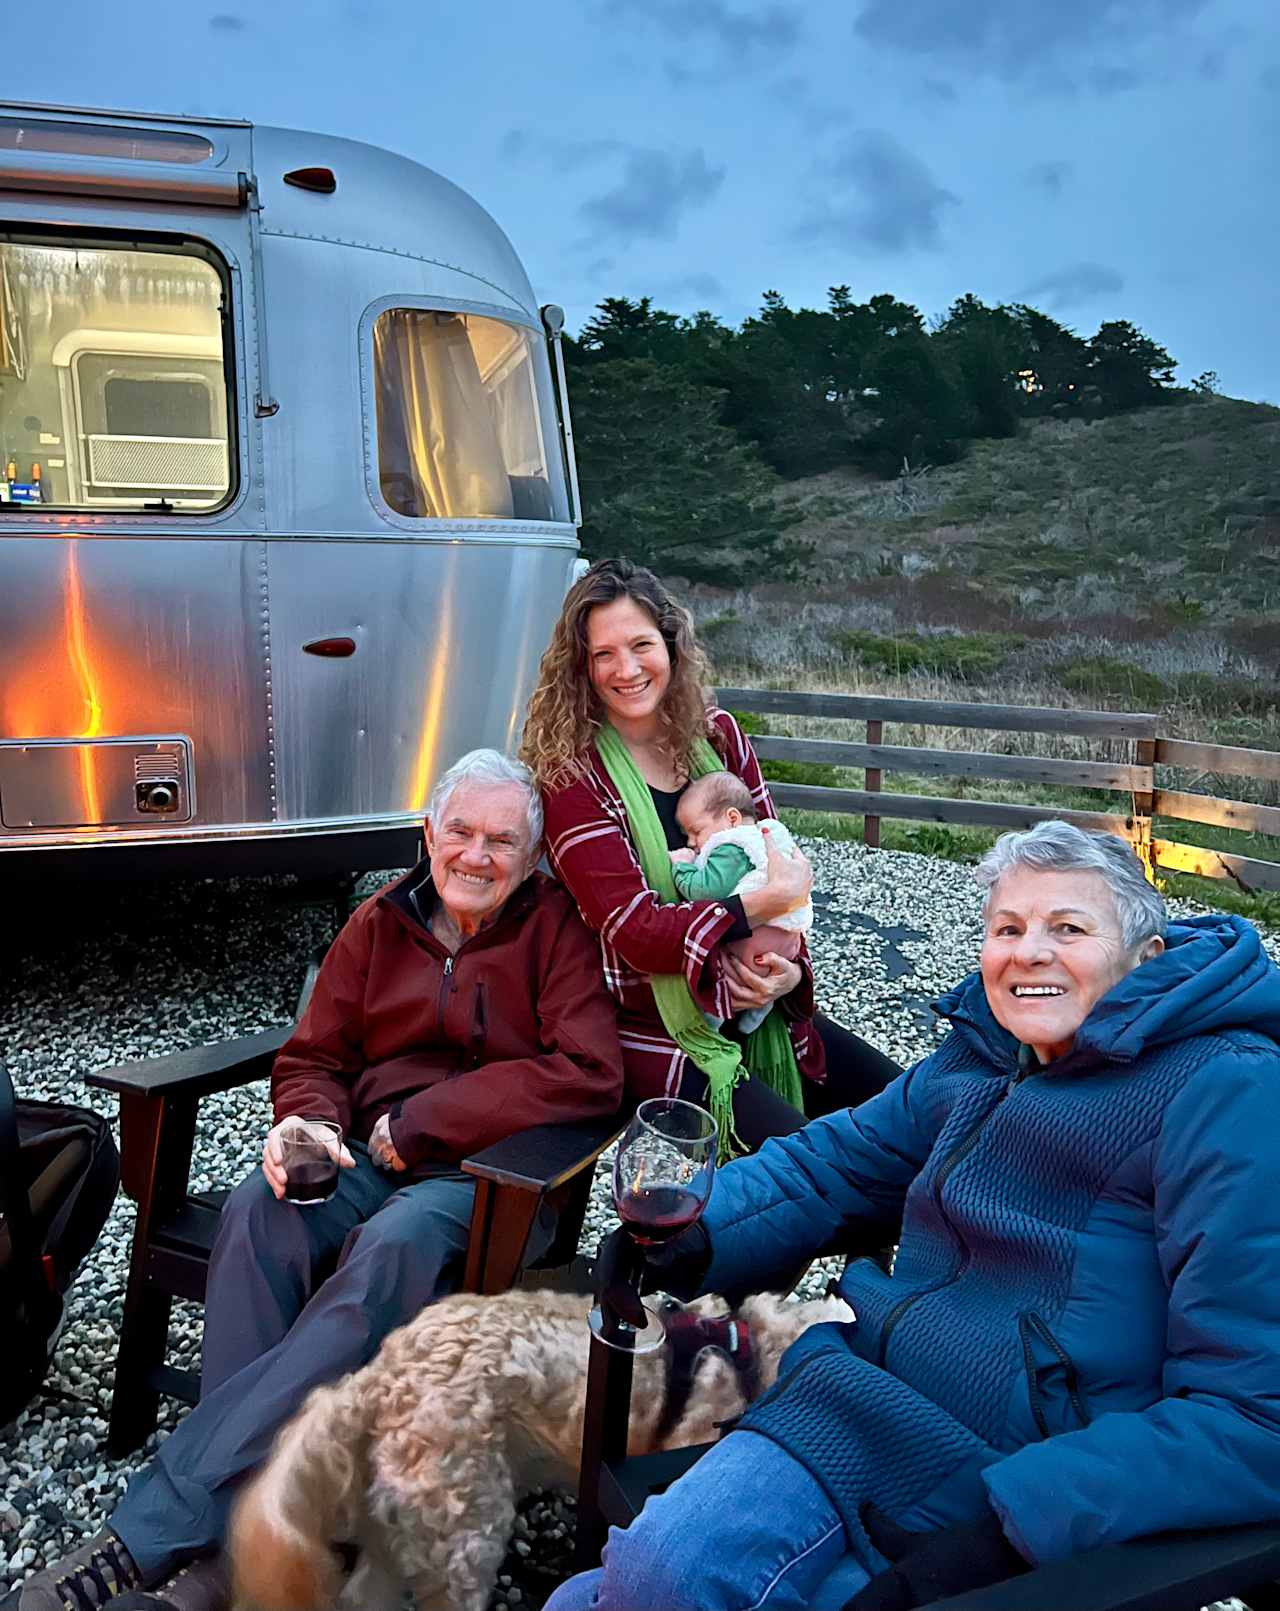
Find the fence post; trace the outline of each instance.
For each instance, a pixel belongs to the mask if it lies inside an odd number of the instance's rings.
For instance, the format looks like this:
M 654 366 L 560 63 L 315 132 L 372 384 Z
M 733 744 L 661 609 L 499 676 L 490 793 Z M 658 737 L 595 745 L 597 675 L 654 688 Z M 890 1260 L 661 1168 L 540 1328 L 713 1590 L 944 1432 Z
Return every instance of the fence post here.
M 880 848 L 880 832 L 881 820 L 879 816 L 864 815 L 864 843 L 867 848 Z M 883 721 L 876 719 L 868 719 L 866 723 L 866 743 L 870 745 L 883 743 Z M 871 792 L 880 792 L 882 788 L 882 769 L 867 767 L 865 771 L 865 790 Z
M 1156 859 L 1152 843 L 1152 818 L 1154 807 L 1154 793 L 1134 791 L 1132 796 L 1133 848 L 1144 866 L 1148 880 L 1154 884 L 1157 871 Z M 1135 741 L 1134 761 L 1136 765 L 1154 768 L 1157 750 L 1157 741 L 1154 737 Z

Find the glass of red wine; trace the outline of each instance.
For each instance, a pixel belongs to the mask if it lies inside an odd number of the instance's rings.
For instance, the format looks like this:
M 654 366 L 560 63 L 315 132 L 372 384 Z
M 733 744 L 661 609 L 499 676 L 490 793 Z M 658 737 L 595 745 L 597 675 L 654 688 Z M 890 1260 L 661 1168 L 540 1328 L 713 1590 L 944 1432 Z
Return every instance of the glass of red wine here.
M 643 1266 L 643 1249 L 663 1243 L 695 1223 L 701 1216 L 711 1193 L 717 1150 L 717 1126 L 711 1115 L 695 1104 L 675 1098 L 656 1098 L 641 1103 L 618 1144 L 613 1171 L 613 1202 L 635 1252 L 633 1267 L 624 1274 L 629 1285 L 636 1286 Z M 658 1315 L 646 1306 L 647 1322 L 644 1328 L 633 1327 L 602 1302 L 597 1334 L 606 1344 L 642 1353 L 661 1347 L 665 1334 Z
M 339 1165 L 338 1158 L 343 1139 L 341 1126 L 326 1120 L 304 1119 L 284 1129 L 279 1138 L 286 1178 L 285 1201 L 304 1206 L 323 1201 L 330 1197 L 336 1188 Z

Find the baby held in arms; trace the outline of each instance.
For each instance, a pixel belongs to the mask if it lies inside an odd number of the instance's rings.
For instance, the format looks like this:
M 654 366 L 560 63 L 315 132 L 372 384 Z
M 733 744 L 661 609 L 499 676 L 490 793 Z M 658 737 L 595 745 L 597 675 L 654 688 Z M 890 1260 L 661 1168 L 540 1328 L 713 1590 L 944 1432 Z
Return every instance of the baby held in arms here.
M 763 887 L 767 881 L 767 851 L 763 829 L 767 827 L 773 847 L 790 856 L 796 848 L 789 830 L 774 818 L 757 822 L 749 787 L 732 772 L 722 771 L 704 775 L 687 785 L 677 808 L 677 820 L 687 839 L 688 849 L 671 851 L 673 877 L 678 891 L 685 900 L 722 899 Z M 726 948 L 754 970 L 760 971 L 764 955 L 771 953 L 794 961 L 813 922 L 813 907 L 808 901 L 772 922 L 755 928 L 748 939 L 730 942 Z M 762 1022 L 769 1008 L 741 1012 L 736 1022 L 743 1031 L 750 1032 Z

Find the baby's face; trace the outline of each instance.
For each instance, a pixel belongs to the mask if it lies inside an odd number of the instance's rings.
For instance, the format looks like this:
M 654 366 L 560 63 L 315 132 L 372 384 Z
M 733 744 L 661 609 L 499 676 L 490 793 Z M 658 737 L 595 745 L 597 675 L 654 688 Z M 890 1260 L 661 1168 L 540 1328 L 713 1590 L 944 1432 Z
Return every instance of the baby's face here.
M 677 810 L 677 821 L 684 832 L 689 849 L 700 850 L 712 834 L 735 827 L 741 819 L 738 813 L 732 809 L 721 813 L 712 813 L 700 808 L 696 804 L 686 807 L 683 803 Z

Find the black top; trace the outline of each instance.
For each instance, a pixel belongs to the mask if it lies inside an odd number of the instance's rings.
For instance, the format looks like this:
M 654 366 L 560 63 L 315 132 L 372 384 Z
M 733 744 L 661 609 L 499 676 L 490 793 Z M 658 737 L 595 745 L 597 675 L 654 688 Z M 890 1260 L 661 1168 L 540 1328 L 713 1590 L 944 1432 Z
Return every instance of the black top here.
M 661 790 L 651 785 L 649 789 L 658 817 L 663 829 L 668 849 L 673 850 L 686 848 L 686 837 L 677 820 L 676 814 L 679 802 L 688 783 L 674 791 Z
M 664 791 L 649 784 L 649 789 L 669 850 L 686 848 L 686 837 L 677 820 L 676 813 L 679 802 L 688 783 L 674 791 Z M 749 938 L 752 929 L 746 919 L 740 898 L 736 896 L 729 896 L 722 903 L 734 918 L 733 927 L 722 937 L 726 942 Z

